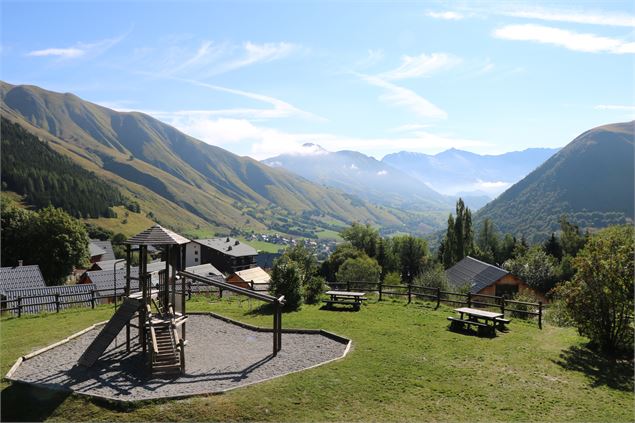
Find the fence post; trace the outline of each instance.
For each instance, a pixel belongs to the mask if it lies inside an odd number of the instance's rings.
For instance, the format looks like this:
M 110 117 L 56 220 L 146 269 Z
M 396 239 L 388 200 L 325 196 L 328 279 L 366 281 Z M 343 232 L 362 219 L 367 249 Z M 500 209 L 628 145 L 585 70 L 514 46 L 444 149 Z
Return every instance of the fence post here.
M 501 315 L 502 313 L 504 318 L 505 310 L 505 298 L 503 297 L 501 297 L 501 302 L 500 306 L 501 310 Z
M 411 302 L 412 288 L 412 284 L 408 284 L 408 304 L 412 303 Z
M 349 291 L 351 291 L 350 285 L 350 281 L 348 281 L 346 282 L 347 286 L 347 291 L 351 292 Z
M 539 301 L 539 313 L 538 318 L 539 328 L 542 329 L 542 315 L 543 305 L 542 301 Z
M 56 313 L 59 313 L 60 309 L 59 294 L 60 293 L 56 293 L 55 295 L 55 299 Z
M 94 309 L 95 307 L 95 291 L 94 290 L 90 291 L 91 293 L 91 308 Z
M 468 292 L 467 295 L 467 307 L 470 308 L 471 308 L 471 292 Z
M 437 303 L 435 309 L 438 309 L 440 305 L 441 296 L 440 292 L 440 288 L 438 286 L 436 289 L 437 299 Z
M 22 311 L 22 297 L 20 296 L 19 295 L 17 299 L 18 317 L 21 317 Z
M 221 288 L 219 288 L 219 298 L 222 298 L 223 294 L 223 289 Z
M 380 281 L 379 284 L 379 301 L 382 301 L 382 292 L 383 282 Z
M 192 285 L 192 281 L 190 280 L 188 280 L 188 300 L 190 300 L 192 295 L 192 291 L 191 287 Z

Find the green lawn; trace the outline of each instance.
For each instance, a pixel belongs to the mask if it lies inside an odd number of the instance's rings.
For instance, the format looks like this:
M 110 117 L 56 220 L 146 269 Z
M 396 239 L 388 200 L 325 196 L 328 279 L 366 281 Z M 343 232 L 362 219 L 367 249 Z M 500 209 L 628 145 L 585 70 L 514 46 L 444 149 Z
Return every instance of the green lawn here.
M 402 300 L 377 302 L 372 300 L 358 312 L 321 311 L 318 306 L 304 306 L 301 311 L 283 314 L 284 327 L 323 328 L 353 339 L 353 349 L 345 359 L 319 367 L 220 395 L 150 403 L 122 408 L 82 398 L 5 384 L 2 393 L 2 421 L 18 418 L 32 420 L 47 418 L 60 421 L 137 421 L 141 420 L 236 421 L 583 421 L 629 422 L 634 420 L 633 363 L 608 361 L 587 350 L 575 330 L 547 326 L 540 331 L 534 323 L 513 320 L 510 331 L 489 339 L 448 332 L 446 318 L 453 310 L 443 306 L 438 311 L 425 304 L 405 304 Z M 18 356 L 57 340 L 106 317 L 112 310 L 108 307 L 56 315 L 2 320 L 0 331 L 2 338 L 2 371 L 6 372 Z M 188 303 L 190 309 L 215 311 L 250 323 L 269 326 L 272 316 L 249 301 L 213 301 L 199 298 Z
M 239 237 L 238 239 L 254 248 L 259 251 L 265 252 L 276 253 L 281 249 L 285 249 L 287 247 L 284 245 L 275 244 L 262 241 L 254 240 L 245 240 L 244 237 Z
M 321 231 L 316 233 L 316 234 L 319 239 L 330 239 L 338 241 L 342 241 L 343 240 L 338 232 L 331 230 L 325 230 Z

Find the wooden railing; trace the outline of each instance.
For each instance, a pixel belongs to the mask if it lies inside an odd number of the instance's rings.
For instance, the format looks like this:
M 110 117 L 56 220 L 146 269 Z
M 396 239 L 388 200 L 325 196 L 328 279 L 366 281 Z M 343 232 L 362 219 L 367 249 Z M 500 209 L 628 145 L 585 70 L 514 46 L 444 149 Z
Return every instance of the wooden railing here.
M 413 298 L 420 298 L 436 303 L 436 309 L 442 302 L 447 304 L 481 308 L 499 308 L 502 314 L 510 313 L 514 316 L 523 317 L 538 317 L 538 328 L 542 329 L 544 313 L 544 305 L 541 301 L 536 303 L 511 300 L 504 297 L 479 294 L 444 291 L 437 288 L 411 284 L 395 285 L 388 285 L 378 282 L 326 282 L 333 289 L 339 289 L 350 291 L 372 292 L 377 294 L 380 302 L 385 295 L 407 297 L 407 302 L 411 303 Z M 531 308 L 526 310 L 521 307 Z

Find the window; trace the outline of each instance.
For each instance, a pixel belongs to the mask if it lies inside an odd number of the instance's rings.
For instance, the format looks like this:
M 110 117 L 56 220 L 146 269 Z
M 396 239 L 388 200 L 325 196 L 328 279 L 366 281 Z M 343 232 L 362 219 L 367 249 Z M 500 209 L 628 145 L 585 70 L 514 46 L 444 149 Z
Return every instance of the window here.
M 518 294 L 518 285 L 515 285 L 506 284 L 502 285 L 496 285 L 496 290 L 495 295 L 498 296 L 504 297 L 508 299 L 511 299 L 517 292 Z
M 194 258 L 194 262 L 198 262 L 200 260 L 198 258 Z
M 198 250 L 195 250 L 194 253 L 196 255 L 198 255 Z

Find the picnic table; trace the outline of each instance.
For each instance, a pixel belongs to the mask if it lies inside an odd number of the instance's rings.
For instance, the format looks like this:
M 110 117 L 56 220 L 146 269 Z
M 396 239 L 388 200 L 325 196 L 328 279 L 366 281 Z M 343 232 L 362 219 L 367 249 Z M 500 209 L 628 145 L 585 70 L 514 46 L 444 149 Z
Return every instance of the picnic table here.
M 465 307 L 455 309 L 456 312 L 460 314 L 460 318 L 450 317 L 446 318 L 451 322 L 451 329 L 461 329 L 465 326 L 474 326 L 478 328 L 478 333 L 481 334 L 495 335 L 495 329 L 498 324 L 500 328 L 511 321 L 505 319 L 503 314 L 501 313 Z
M 360 307 L 363 301 L 367 300 L 363 292 L 338 291 L 330 290 L 325 293 L 331 298 L 328 300 L 324 300 L 324 301 L 329 309 L 334 304 L 347 305 L 351 305 L 355 310 L 359 310 Z

